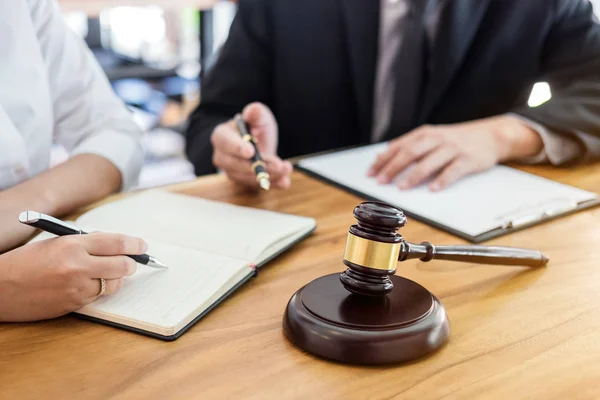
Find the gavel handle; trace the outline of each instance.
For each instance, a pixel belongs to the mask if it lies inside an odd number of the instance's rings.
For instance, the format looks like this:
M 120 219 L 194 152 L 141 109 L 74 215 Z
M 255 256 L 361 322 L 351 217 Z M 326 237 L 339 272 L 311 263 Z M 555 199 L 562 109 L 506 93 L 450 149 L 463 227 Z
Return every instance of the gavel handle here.
M 416 244 L 408 242 L 403 242 L 399 257 L 399 261 L 404 261 L 410 259 L 419 259 L 426 262 L 434 259 L 484 264 L 525 266 L 536 267 L 545 266 L 548 262 L 548 258 L 543 255 L 540 251 L 510 247 L 466 245 L 446 246 L 435 246 L 427 242 Z

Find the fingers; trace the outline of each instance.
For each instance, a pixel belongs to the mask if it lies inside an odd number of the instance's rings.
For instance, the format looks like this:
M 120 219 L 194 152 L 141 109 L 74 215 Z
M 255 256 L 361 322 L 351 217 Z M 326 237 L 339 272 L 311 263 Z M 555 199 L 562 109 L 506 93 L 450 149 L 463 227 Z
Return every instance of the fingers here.
M 104 293 L 103 296 L 109 296 L 114 294 L 118 292 L 122 287 L 124 283 L 124 279 L 112 279 L 108 280 L 105 280 L 106 284 L 106 288 Z M 100 285 L 100 282 L 97 283 Z
M 213 132 L 211 136 L 211 142 L 214 149 L 214 153 L 221 153 L 229 156 L 247 160 L 254 155 L 254 147 L 249 143 L 243 140 L 236 128 L 232 120 L 226 123 L 218 125 Z
M 402 146 L 395 145 L 391 146 L 387 151 L 379 156 L 369 172 L 370 177 L 377 175 L 378 182 L 382 184 L 390 183 L 394 178 L 408 167 L 430 152 L 436 149 L 441 143 L 434 137 L 426 137 L 420 136 L 410 140 L 402 141 Z
M 477 171 L 467 160 L 458 158 L 448 165 L 442 172 L 430 185 L 430 189 L 434 191 L 438 191 L 446 188 L 461 178 Z
M 84 303 L 88 303 L 98 298 L 98 296 L 101 290 L 101 283 L 100 279 L 90 279 L 86 281 L 85 290 L 87 301 Z M 122 287 L 124 283 L 124 279 L 105 279 L 106 286 L 104 291 L 103 296 L 109 296 L 114 294 L 118 292 Z
M 251 173 L 251 164 L 249 160 L 244 158 L 238 157 L 233 155 L 218 151 L 213 154 L 213 162 L 216 167 L 229 175 L 234 174 L 244 174 Z
M 432 140 L 424 140 L 418 143 L 412 143 L 403 148 L 397 150 L 394 156 L 382 167 L 377 179 L 379 183 L 385 184 L 391 182 L 394 178 L 408 167 L 433 150 L 437 147 L 438 143 Z
M 97 233 L 91 233 L 86 235 L 76 236 L 77 240 L 80 241 L 84 248 L 90 255 L 99 256 L 133 255 L 137 255 L 145 253 L 148 247 L 145 241 L 139 238 L 129 236 L 121 234 Z
M 287 161 L 282 161 L 276 168 L 271 161 L 266 162 L 267 167 L 267 171 L 269 174 L 271 183 L 271 187 L 279 189 L 288 189 L 291 185 L 291 180 L 290 175 L 293 170 L 291 163 Z M 259 186 L 254 171 L 253 173 L 249 167 L 243 171 L 237 171 L 228 173 L 229 178 L 234 181 L 249 187 L 256 188 Z
M 222 152 L 214 153 L 213 160 L 214 164 L 229 175 L 234 174 L 239 175 L 254 176 L 251 166 L 251 162 L 247 159 L 237 157 L 226 154 Z M 266 165 L 267 171 L 274 179 L 278 179 L 282 176 L 291 174 L 293 168 L 290 162 L 281 160 L 280 158 L 274 155 L 266 155 L 262 158 Z
M 422 126 L 392 141 L 389 145 L 385 152 L 381 153 L 377 158 L 369 171 L 369 176 L 375 176 L 380 174 L 382 169 L 394 158 L 397 153 L 403 149 L 410 149 L 421 141 L 432 128 L 429 126 Z
M 400 189 L 408 189 L 419 185 L 439 171 L 457 157 L 457 152 L 454 148 L 448 147 L 441 147 L 424 156 L 407 175 L 397 183 Z
M 289 175 L 293 172 L 293 168 L 292 164 L 288 161 L 282 161 L 279 157 L 272 155 L 266 155 L 263 159 L 267 167 L 267 171 L 270 175 L 270 179 L 274 182 L 278 181 L 285 177 L 289 177 Z
M 222 170 L 226 172 L 230 179 L 246 186 L 253 187 L 258 187 L 256 176 L 252 170 L 250 162 L 244 159 L 236 158 L 220 153 L 215 155 L 214 161 Z M 278 157 L 274 155 L 267 155 L 262 159 L 265 163 L 267 172 L 269 174 L 272 186 L 278 188 L 288 188 L 291 182 L 289 176 L 293 170 L 292 164 L 288 161 L 283 161 Z
M 277 123 L 275 118 L 271 110 L 265 105 L 261 103 L 256 102 L 250 104 L 245 107 L 242 113 L 243 118 L 250 126 L 252 130 L 266 129 L 270 129 L 277 128 Z
M 117 279 L 132 275 L 136 272 L 137 264 L 135 260 L 125 256 L 99 257 L 93 256 L 88 264 L 89 277 L 94 278 Z
M 291 185 L 291 177 L 289 176 L 284 176 L 278 180 L 273 182 L 273 186 L 276 188 L 283 189 L 288 189 Z

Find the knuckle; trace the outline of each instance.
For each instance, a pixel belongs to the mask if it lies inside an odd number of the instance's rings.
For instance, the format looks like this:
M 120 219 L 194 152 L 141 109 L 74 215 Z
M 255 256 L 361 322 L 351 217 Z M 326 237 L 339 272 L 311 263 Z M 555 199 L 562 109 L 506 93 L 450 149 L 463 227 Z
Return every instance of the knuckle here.
M 78 240 L 78 236 L 64 236 L 57 239 L 58 246 L 57 244 L 57 249 L 61 254 L 66 255 L 70 255 L 79 253 L 82 249 L 82 247 Z
M 122 276 L 126 276 L 133 275 L 137 269 L 137 265 L 136 261 L 128 257 L 122 257 L 120 263 L 121 261 L 121 266 Z
M 85 293 L 85 287 L 82 281 L 78 283 L 74 283 L 69 285 L 66 289 L 64 294 L 67 302 L 72 310 L 75 310 L 82 307 L 85 303 L 86 294 Z
M 226 159 L 221 151 L 216 151 L 213 155 L 213 164 L 219 168 L 224 168 L 227 166 Z
M 74 260 L 64 260 L 60 265 L 57 270 L 58 274 L 66 284 L 71 285 L 74 283 L 78 282 L 79 278 L 81 277 L 82 271 L 79 264 Z
M 69 303 L 75 306 L 78 306 L 82 301 L 83 300 L 82 291 L 81 287 L 74 285 L 70 285 L 66 290 L 65 296 Z
M 128 241 L 126 236 L 119 234 L 115 236 L 115 252 L 118 254 L 126 254 L 128 245 Z
M 211 135 L 211 143 L 213 146 L 217 146 L 218 144 L 218 138 L 222 133 L 225 127 L 225 125 L 223 122 L 215 127 Z
M 118 265 L 119 275 L 124 276 L 128 275 L 127 274 L 130 269 L 130 262 L 129 264 L 130 259 L 129 258 L 124 256 L 121 256 L 117 258 L 118 262 Z
M 417 157 L 417 152 L 414 147 L 409 147 L 405 149 L 404 149 L 403 153 L 404 153 L 406 157 L 413 158 Z

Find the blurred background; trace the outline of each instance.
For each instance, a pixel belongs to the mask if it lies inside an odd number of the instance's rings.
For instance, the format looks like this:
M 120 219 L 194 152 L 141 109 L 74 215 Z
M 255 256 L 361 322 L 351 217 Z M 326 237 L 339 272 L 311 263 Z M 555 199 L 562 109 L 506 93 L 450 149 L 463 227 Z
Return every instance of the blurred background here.
M 205 71 L 211 64 L 226 38 L 237 7 L 234 1 L 220 0 L 58 0 L 69 26 L 84 39 L 105 72 L 115 91 L 134 113 L 135 119 L 144 131 L 145 162 L 138 188 L 152 187 L 194 179 L 193 168 L 185 159 L 183 131 L 187 117 L 200 100 L 200 82 Z M 56 165 L 66 159 L 67 155 L 62 147 L 54 145 L 51 164 Z
M 200 85 L 203 75 L 213 62 L 226 38 L 237 9 L 236 1 L 228 0 L 58 0 L 68 22 L 72 29 L 83 37 L 107 75 L 117 93 L 133 112 L 136 120 L 145 132 L 144 142 L 146 158 L 138 188 L 147 188 L 194 179 L 193 168 L 185 159 L 183 132 L 187 117 L 201 99 Z M 529 103 L 533 108 L 551 98 L 551 89 L 547 83 L 541 82 L 535 85 Z M 65 150 L 56 145 L 53 150 L 52 163 L 56 164 L 66 160 Z M 600 16 L 600 0 L 592 0 L 596 13 Z

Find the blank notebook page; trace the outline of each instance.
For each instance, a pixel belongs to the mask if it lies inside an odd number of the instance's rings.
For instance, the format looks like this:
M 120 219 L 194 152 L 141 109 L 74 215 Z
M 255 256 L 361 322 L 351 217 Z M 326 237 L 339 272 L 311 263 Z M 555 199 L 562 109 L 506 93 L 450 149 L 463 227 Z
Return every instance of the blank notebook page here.
M 121 290 L 114 295 L 101 297 L 89 305 L 77 311 L 77 313 L 104 319 L 142 329 L 160 332 L 167 335 L 174 333 L 211 305 L 224 292 L 229 289 L 243 277 L 252 272 L 246 261 L 174 245 L 149 241 L 149 253 L 156 256 L 168 265 L 170 269 L 157 269 L 139 265 L 134 275 L 126 279 Z
M 597 197 L 594 193 L 584 191 L 527 173 L 503 166 L 497 166 L 485 172 L 464 178 L 450 187 L 439 192 L 431 192 L 425 184 L 411 190 L 401 190 L 393 184 L 379 185 L 374 178 L 367 177 L 367 172 L 379 153 L 385 151 L 387 143 L 373 145 L 305 159 L 300 161 L 299 165 L 339 184 L 400 208 L 419 216 L 472 236 L 476 236 L 500 227 L 512 219 L 545 207 L 551 208 L 591 200 Z
M 198 198 L 154 190 L 101 206 L 86 213 L 77 220 L 78 225 L 82 227 L 90 226 L 99 231 L 125 233 L 146 239 L 224 255 L 253 262 L 268 248 L 284 238 L 303 231 L 309 231 L 315 224 L 314 219 L 279 213 L 230 205 Z

